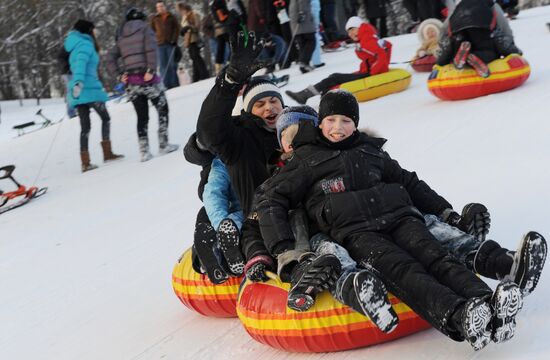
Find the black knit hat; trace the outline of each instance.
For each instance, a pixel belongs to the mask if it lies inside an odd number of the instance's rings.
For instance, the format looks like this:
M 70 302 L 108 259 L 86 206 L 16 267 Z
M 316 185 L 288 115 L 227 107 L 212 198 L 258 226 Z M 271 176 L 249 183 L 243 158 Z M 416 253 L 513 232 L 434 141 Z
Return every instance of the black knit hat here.
M 92 35 L 93 29 L 95 28 L 94 24 L 90 21 L 84 19 L 80 19 L 74 24 L 73 29 L 78 31 L 81 33 L 85 34 Z
M 146 16 L 145 13 L 138 9 L 134 7 L 131 7 L 126 13 L 126 19 L 127 21 L 134 20 L 146 20 Z
M 279 88 L 271 81 L 261 76 L 257 76 L 259 77 L 254 77 L 249 80 L 245 89 L 243 93 L 243 107 L 245 112 L 251 112 L 253 106 L 256 101 L 264 97 L 278 97 L 284 107 L 284 103 Z
M 351 93 L 345 90 L 336 89 L 338 90 L 331 90 L 322 96 L 319 107 L 319 121 L 321 122 L 326 117 L 332 115 L 343 115 L 348 117 L 354 121 L 356 127 L 358 127 L 359 119 L 359 109 L 357 100 Z

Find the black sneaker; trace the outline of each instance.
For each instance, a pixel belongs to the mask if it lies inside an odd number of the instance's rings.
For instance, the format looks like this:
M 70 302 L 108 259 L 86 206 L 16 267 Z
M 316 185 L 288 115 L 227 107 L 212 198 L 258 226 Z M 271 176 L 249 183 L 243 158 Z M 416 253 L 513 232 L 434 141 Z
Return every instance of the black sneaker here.
M 467 41 L 463 41 L 460 45 L 458 50 L 454 57 L 453 62 L 454 66 L 458 69 L 463 69 L 467 61 L 467 58 L 470 52 L 471 48 L 471 43 Z
M 486 346 L 491 340 L 491 335 L 492 315 L 490 306 L 486 301 L 480 298 L 471 298 L 466 303 L 462 315 L 462 330 L 465 338 L 476 351 L 480 350 Z
M 194 270 L 199 273 L 206 273 L 210 281 L 214 284 L 221 284 L 228 280 L 229 277 L 226 271 L 219 262 L 214 250 L 216 238 L 216 232 L 212 226 L 208 223 L 200 222 L 196 224 L 194 238 L 193 255 L 197 254 L 198 263 L 194 260 L 193 265 Z
M 514 336 L 516 325 L 515 317 L 522 308 L 523 302 L 521 292 L 518 286 L 514 283 L 510 281 L 502 282 L 498 285 L 490 302 L 494 312 L 492 323 L 492 340 L 496 343 L 500 343 L 509 340 Z
M 291 287 L 288 293 L 288 299 L 287 304 L 289 308 L 298 311 L 306 311 L 314 304 L 316 295 L 320 292 L 325 289 L 333 288 L 336 281 L 341 271 L 341 264 L 338 258 L 331 254 L 316 256 L 311 256 L 301 261 L 293 270 L 291 276 Z
M 240 231 L 234 222 L 230 219 L 224 219 L 220 224 L 217 233 L 217 237 L 219 245 L 231 273 L 235 276 L 243 275 L 245 263 L 240 247 Z
M 460 220 L 457 226 L 459 229 L 477 238 L 481 242 L 485 241 L 485 236 L 489 233 L 490 227 L 490 215 L 487 208 L 483 205 L 478 203 L 469 203 L 463 208 Z
M 363 270 L 356 273 L 353 279 L 354 292 L 357 303 L 354 309 L 358 306 L 362 311 L 359 312 L 369 317 L 374 324 L 382 331 L 386 333 L 392 332 L 397 326 L 399 322 L 399 318 L 392 307 L 391 303 L 388 298 L 386 288 L 383 282 L 375 275 L 368 270 Z
M 528 296 L 536 287 L 543 269 L 547 254 L 547 243 L 543 236 L 537 232 L 531 231 L 526 234 L 520 243 L 519 247 L 514 255 L 512 268 L 509 274 L 504 279 L 512 281 L 518 285 L 521 291 L 523 297 Z

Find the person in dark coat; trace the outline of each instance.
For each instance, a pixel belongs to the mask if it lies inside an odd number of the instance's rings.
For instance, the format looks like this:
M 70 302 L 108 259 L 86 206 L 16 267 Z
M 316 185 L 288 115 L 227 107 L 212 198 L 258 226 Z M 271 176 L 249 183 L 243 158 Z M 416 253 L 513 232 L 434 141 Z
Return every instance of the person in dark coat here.
M 412 172 L 405 170 L 381 148 L 385 140 L 370 137 L 357 132 L 359 113 L 357 101 L 351 93 L 339 89 L 325 94 L 320 103 L 319 116 L 322 120 L 319 129 L 307 123 L 301 125 L 300 130 L 311 134 L 302 138 L 303 143 L 293 143 L 294 157 L 271 181 L 258 201 L 258 216 L 262 235 L 270 253 L 277 256 L 292 248 L 294 238 L 288 222 L 288 210 L 294 208 L 300 203 L 304 205 L 310 219 L 314 220 L 320 229 L 346 248 L 354 260 L 362 266 L 371 267 L 385 283 L 387 288 L 439 331 L 457 341 L 467 340 L 474 349 L 479 350 L 491 341 L 500 342 L 507 340 L 514 335 L 515 318 L 522 305 L 521 293 L 517 285 L 509 281 L 500 282 L 494 294 L 491 288 L 449 254 L 427 230 L 421 213 L 441 214 L 452 206 Z
M 180 30 L 179 24 L 175 16 L 167 10 L 164 1 L 156 1 L 156 7 L 157 13 L 151 19 L 151 27 L 155 33 L 158 45 L 157 50 L 159 62 L 161 78 L 166 88 L 169 89 L 180 86 L 177 74 L 177 63 L 175 59 L 176 48 Z
M 215 25 L 215 30 L 217 45 L 215 64 L 216 74 L 220 72 L 222 67 L 225 62 L 225 58 L 226 46 L 229 46 L 230 37 L 235 35 L 246 23 L 247 15 L 245 7 L 241 0 L 212 0 L 210 4 L 210 8 Z
M 448 20 L 444 24 L 444 31 L 440 38 L 437 64 L 443 66 L 452 62 L 458 69 L 462 68 L 467 64 L 473 67 L 482 78 L 490 75 L 487 64 L 503 56 L 522 52 L 515 45 L 506 20 L 502 15 L 502 9 L 490 0 L 462 0 L 454 9 Z
M 367 18 L 370 24 L 374 26 L 378 31 L 378 35 L 381 39 L 387 36 L 387 29 L 386 18 L 387 14 L 386 9 L 386 4 L 387 0 L 364 0 L 363 2 L 364 4 Z
M 200 52 L 200 48 L 199 44 L 201 43 L 200 32 L 201 19 L 199 14 L 195 11 L 192 8 L 189 4 L 180 2 L 177 6 L 182 18 L 181 25 L 181 32 L 180 32 L 184 39 L 184 47 L 187 48 L 192 64 L 193 72 L 192 81 L 195 82 L 209 78 L 210 76 Z
M 300 50 L 298 56 L 298 60 L 300 71 L 304 73 L 314 70 L 310 63 L 312 55 L 315 49 L 316 41 L 316 30 L 315 21 L 311 9 L 311 4 L 310 0 L 294 0 L 290 2 L 289 9 L 290 24 L 293 35 L 294 36 Z

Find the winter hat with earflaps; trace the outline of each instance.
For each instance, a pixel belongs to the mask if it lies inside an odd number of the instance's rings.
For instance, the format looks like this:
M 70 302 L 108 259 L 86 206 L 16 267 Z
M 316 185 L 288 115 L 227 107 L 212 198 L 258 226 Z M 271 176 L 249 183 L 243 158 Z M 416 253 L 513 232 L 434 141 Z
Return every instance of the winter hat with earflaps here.
M 278 97 L 284 107 L 283 99 L 278 87 L 272 82 L 263 77 L 252 77 L 249 81 L 243 93 L 243 110 L 250 113 L 255 102 L 262 98 L 267 97 Z
M 332 115 L 343 115 L 351 118 L 358 128 L 359 116 L 359 110 L 358 103 L 354 95 L 345 90 L 337 89 L 328 92 L 322 96 L 319 107 L 319 121 L 321 122 L 326 117 Z
M 93 31 L 95 27 L 93 23 L 87 20 L 83 19 L 80 19 L 74 24 L 73 29 L 76 30 L 81 33 L 84 34 L 92 35 Z
M 311 107 L 306 105 L 302 105 L 300 106 L 293 106 L 285 108 L 280 114 L 276 124 L 277 134 L 277 138 L 280 146 L 282 147 L 281 139 L 281 135 L 283 131 L 287 128 L 292 125 L 297 124 L 302 121 L 311 121 L 316 127 L 319 121 L 317 112 Z

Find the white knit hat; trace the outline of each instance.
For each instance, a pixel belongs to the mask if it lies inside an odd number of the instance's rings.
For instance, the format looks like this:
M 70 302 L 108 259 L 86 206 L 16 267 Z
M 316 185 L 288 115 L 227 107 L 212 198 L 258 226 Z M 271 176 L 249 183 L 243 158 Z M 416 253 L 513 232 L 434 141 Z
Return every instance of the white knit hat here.
M 262 77 L 255 77 L 250 79 L 245 90 L 243 94 L 243 109 L 247 112 L 251 112 L 253 106 L 256 101 L 264 97 L 277 97 L 281 102 L 284 105 L 283 99 L 279 89 L 274 83 Z
M 346 31 L 347 31 L 352 28 L 359 28 L 364 22 L 361 18 L 357 16 L 352 16 L 354 17 L 350 17 L 346 23 L 345 27 Z

